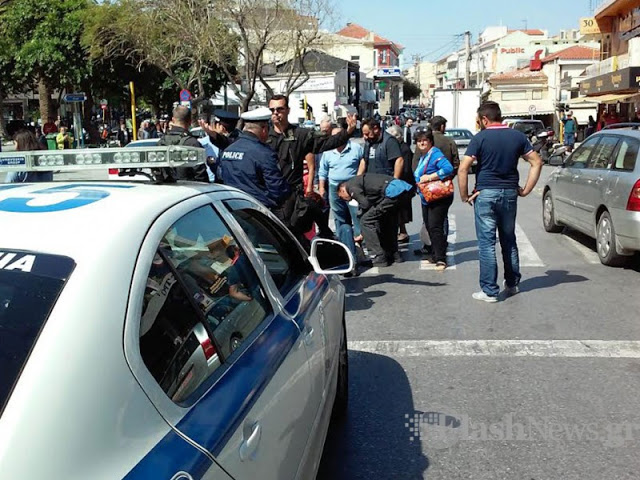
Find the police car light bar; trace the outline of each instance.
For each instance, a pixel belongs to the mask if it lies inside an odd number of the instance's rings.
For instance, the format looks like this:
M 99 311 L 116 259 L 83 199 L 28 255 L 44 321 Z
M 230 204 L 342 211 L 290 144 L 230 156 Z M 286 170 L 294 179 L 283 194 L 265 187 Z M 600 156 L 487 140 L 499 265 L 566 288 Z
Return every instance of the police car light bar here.
M 206 159 L 206 154 L 204 149 L 182 146 L 160 146 L 156 147 L 116 148 L 62 150 L 20 151 L 0 153 L 0 172 L 21 171 L 73 171 L 112 168 L 126 169 L 195 166 L 204 163 Z

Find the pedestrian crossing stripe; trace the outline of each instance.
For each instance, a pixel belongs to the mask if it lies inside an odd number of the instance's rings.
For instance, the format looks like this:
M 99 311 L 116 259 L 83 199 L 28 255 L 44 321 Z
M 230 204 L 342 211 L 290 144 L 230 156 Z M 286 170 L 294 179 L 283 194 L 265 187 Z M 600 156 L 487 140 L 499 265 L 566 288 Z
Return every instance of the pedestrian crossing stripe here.
M 372 353 L 396 357 L 528 357 L 547 358 L 551 357 L 572 358 L 627 358 L 636 359 L 640 358 L 640 341 L 580 340 L 407 340 L 391 341 L 376 340 L 372 341 L 351 341 L 347 343 L 350 351 Z
M 529 239 L 519 224 L 516 223 L 515 231 L 520 261 L 520 267 L 543 267 L 545 266 Z

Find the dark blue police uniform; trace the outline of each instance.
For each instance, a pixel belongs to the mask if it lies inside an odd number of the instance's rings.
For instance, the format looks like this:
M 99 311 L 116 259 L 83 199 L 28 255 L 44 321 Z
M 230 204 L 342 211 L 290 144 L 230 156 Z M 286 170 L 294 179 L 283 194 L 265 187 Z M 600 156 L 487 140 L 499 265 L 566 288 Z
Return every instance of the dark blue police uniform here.
M 273 209 L 281 205 L 290 195 L 289 185 L 283 177 L 278 167 L 278 161 L 276 153 L 268 146 L 260 141 L 254 134 L 245 131 L 240 134 L 237 140 L 224 150 L 221 158 L 220 171 L 224 184 L 237 188 L 253 196 L 268 208 Z

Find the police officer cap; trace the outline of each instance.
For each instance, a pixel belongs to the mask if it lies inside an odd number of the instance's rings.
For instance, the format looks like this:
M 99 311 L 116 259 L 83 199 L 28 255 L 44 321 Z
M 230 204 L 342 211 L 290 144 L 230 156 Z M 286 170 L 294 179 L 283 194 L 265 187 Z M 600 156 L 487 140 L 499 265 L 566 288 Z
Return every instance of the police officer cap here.
M 256 109 L 242 113 L 241 116 L 242 119 L 249 122 L 268 122 L 271 118 L 271 111 L 266 107 L 261 107 Z
M 237 114 L 221 109 L 217 109 L 213 112 L 216 122 L 232 123 L 236 123 L 240 118 Z

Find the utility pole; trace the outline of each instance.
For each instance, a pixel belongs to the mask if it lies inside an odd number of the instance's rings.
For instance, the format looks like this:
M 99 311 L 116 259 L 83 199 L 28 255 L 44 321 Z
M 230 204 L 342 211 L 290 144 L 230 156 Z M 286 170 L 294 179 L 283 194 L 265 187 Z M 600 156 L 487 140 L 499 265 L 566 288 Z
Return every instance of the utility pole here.
M 417 102 L 421 102 L 422 92 L 421 88 L 420 75 L 420 60 L 421 60 L 420 56 L 416 54 L 415 56 L 414 54 L 414 72 L 415 76 L 416 84 L 420 90 L 420 94 Z
M 480 40 L 480 36 L 478 36 L 478 39 L 476 47 L 476 88 L 480 88 Z
M 471 51 L 471 34 L 469 30 L 464 33 L 465 37 L 465 73 L 464 82 L 465 88 L 469 88 L 470 76 Z

